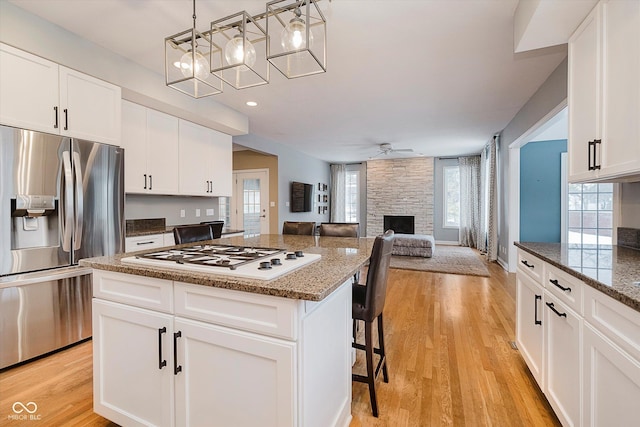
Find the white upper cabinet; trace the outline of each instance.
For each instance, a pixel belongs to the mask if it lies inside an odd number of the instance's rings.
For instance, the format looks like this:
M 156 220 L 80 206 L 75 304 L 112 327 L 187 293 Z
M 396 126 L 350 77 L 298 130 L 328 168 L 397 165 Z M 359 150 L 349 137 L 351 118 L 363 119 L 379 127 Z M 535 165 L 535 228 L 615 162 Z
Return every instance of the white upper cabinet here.
M 180 120 L 180 154 L 179 158 L 180 184 L 180 194 L 187 195 L 212 196 L 231 196 L 232 168 L 232 147 L 231 136 L 216 131 L 184 120 Z
M 569 84 L 568 93 L 569 115 L 569 173 L 571 182 L 630 180 L 640 179 L 640 71 L 640 2 L 633 0 L 611 0 L 600 2 L 578 28 L 569 41 Z
M 121 91 L 119 87 L 4 44 L 0 44 L 0 122 L 4 125 L 63 135 L 116 145 L 120 145 L 121 101 Z
M 0 43 L 0 119 L 2 124 L 22 128 L 51 133 L 59 133 L 59 112 L 58 65 L 35 55 L 31 55 L 7 45 Z
M 122 145 L 125 150 L 125 192 L 132 193 L 178 194 L 178 118 L 126 101 L 122 101 Z
M 122 101 L 122 145 L 125 150 L 125 192 L 130 193 L 144 193 L 216 197 L 221 196 L 231 196 L 232 166 L 232 147 L 231 136 L 216 131 L 128 101 Z
M 76 71 L 60 66 L 59 72 L 60 92 L 60 108 L 62 112 L 60 119 L 61 134 L 78 138 L 115 145 L 120 145 L 121 129 L 121 91 L 119 87 Z

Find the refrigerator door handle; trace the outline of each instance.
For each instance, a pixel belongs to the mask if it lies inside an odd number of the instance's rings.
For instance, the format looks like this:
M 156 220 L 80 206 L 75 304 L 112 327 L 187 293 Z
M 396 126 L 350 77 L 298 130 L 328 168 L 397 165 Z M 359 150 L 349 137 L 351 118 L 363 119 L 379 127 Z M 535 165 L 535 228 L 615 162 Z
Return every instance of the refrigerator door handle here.
M 82 242 L 83 227 L 84 223 L 83 214 L 83 209 L 84 203 L 83 196 L 83 180 L 79 153 L 74 151 L 73 156 L 73 168 L 75 172 L 75 229 L 74 250 L 80 249 Z
M 62 216 L 63 220 L 62 226 L 63 230 L 62 243 L 63 251 L 67 252 L 71 252 L 71 242 L 73 226 L 73 177 L 70 152 L 65 150 L 62 154 L 63 176 L 63 198 L 62 202 L 63 212 Z

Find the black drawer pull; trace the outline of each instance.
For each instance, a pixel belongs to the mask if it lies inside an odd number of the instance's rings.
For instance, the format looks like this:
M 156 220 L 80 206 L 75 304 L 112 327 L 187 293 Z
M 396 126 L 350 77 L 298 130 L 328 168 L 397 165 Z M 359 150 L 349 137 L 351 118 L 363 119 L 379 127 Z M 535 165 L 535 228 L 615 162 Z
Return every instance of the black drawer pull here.
M 64 130 L 68 130 L 68 110 L 66 109 L 63 110 L 65 117 L 65 121 Z
M 52 108 L 54 109 L 55 117 L 55 121 L 54 128 L 57 129 L 59 125 L 58 122 L 58 108 L 59 107 L 55 106 Z
M 149 190 L 152 190 L 152 176 L 150 173 L 149 178 Z
M 177 356 L 177 341 L 181 336 L 181 331 L 180 331 L 173 333 L 174 337 L 174 346 L 173 350 L 174 360 L 174 375 L 176 375 L 180 372 L 182 371 L 182 366 L 178 365 Z
M 546 303 L 547 306 L 555 313 L 560 317 L 567 317 L 566 313 L 562 313 L 560 312 L 555 308 L 553 303 Z
M 153 241 L 145 241 L 143 242 L 136 242 L 136 245 L 144 245 L 156 243 Z
M 539 320 L 538 319 L 537 314 L 538 310 L 537 305 L 538 300 L 541 300 L 542 296 L 540 295 L 535 295 L 534 306 L 534 324 L 536 325 L 540 325 L 543 323 Z
M 548 281 L 563 291 L 568 292 L 566 291 L 571 292 L 571 288 L 569 287 L 563 287 L 563 286 L 559 284 L 558 280 L 554 279 L 551 279 Z
M 530 268 L 535 268 L 535 266 L 528 263 L 527 260 L 522 260 L 521 263 L 527 267 Z
M 162 342 L 162 335 L 167 332 L 166 326 L 158 329 L 158 350 L 159 348 L 158 365 L 159 363 L 158 369 L 161 369 L 167 365 L 167 361 L 163 359 Z
M 147 189 L 147 174 L 144 174 L 144 185 L 143 189 Z

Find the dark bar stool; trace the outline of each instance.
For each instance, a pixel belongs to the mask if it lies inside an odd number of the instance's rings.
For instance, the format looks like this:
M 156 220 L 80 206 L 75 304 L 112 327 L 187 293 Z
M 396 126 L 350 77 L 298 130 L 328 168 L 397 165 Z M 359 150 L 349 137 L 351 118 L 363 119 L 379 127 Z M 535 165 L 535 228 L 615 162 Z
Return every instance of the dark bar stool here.
M 352 237 L 356 238 L 359 237 L 359 223 L 337 223 L 333 222 L 331 223 L 321 223 L 319 228 L 319 232 L 320 236 L 348 237 Z
M 174 227 L 173 232 L 176 245 L 177 244 L 193 243 L 201 241 L 212 240 L 214 238 L 211 226 L 208 224 L 200 224 L 198 225 L 192 225 L 178 226 Z
M 376 237 L 372 251 L 367 277 L 366 286 L 356 283 L 352 285 L 352 310 L 354 342 L 352 346 L 359 350 L 365 350 L 366 358 L 367 376 L 352 374 L 353 381 L 368 383 L 373 416 L 378 417 L 378 408 L 375 387 L 375 381 L 382 368 L 384 382 L 388 382 L 388 376 L 384 343 L 383 320 L 382 314 L 385 302 L 388 272 L 393 247 L 394 231 L 389 229 L 381 236 Z M 356 343 L 356 320 L 362 320 L 365 324 L 365 345 Z M 379 348 L 374 348 L 373 343 L 372 330 L 373 322 L 377 319 L 378 325 L 378 334 Z M 373 354 L 378 354 L 380 358 L 375 370 L 373 366 Z
M 224 226 L 224 221 L 209 221 L 205 222 L 201 222 L 200 224 L 207 224 L 210 226 L 212 233 L 214 239 L 220 238 L 222 233 L 222 230 Z
M 301 222 L 285 221 L 283 224 L 282 234 L 295 235 L 315 235 L 315 222 Z

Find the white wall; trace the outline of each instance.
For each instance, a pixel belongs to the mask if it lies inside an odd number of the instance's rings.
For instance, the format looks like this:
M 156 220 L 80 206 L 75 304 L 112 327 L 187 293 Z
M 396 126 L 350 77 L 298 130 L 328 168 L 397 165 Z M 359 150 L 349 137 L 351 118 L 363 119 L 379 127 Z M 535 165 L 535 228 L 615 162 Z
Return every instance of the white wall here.
M 640 182 L 635 183 L 625 183 L 621 185 L 621 221 L 619 225 L 621 227 L 635 228 L 640 229 Z
M 115 84 L 121 87 L 123 98 L 232 135 L 246 134 L 248 130 L 248 117 L 217 102 L 211 97 L 195 99 L 166 86 L 164 76 L 150 71 L 110 51 L 88 41 L 8 2 L 0 0 L 0 41 L 76 70 Z

